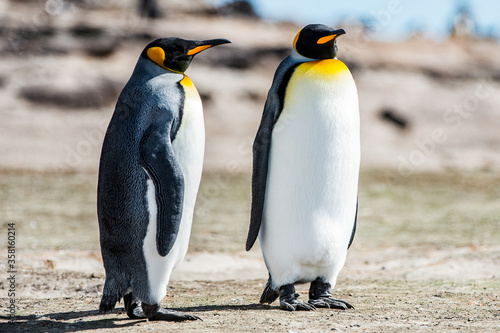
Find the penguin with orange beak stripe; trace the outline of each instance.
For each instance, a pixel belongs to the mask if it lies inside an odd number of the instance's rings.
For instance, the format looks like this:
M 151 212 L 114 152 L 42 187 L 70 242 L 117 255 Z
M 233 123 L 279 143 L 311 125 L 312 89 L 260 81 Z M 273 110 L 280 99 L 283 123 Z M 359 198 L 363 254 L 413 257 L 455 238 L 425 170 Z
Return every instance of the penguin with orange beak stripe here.
M 99 312 L 104 313 L 111 311 L 122 297 L 128 317 L 172 321 L 197 320 L 196 316 L 162 308 L 161 301 L 165 295 L 172 270 L 182 261 L 187 251 L 195 203 L 201 177 L 205 137 L 202 105 L 200 97 L 191 80 L 184 73 L 197 53 L 212 47 L 230 42 L 224 39 L 196 41 L 171 37 L 158 39 L 146 46 L 139 59 L 131 77 L 121 93 L 104 139 L 100 160 L 97 199 L 101 250 L 106 276 Z
M 271 303 L 279 297 L 281 308 L 285 310 L 313 310 L 318 307 L 344 309 L 353 308 L 348 302 L 333 298 L 331 291 L 343 266 L 356 229 L 358 180 L 360 160 L 360 128 L 357 89 L 352 76 L 346 65 L 336 58 L 337 52 L 336 39 L 346 32 L 341 29 L 336 30 L 324 25 L 311 24 L 299 31 L 294 40 L 292 54 L 283 60 L 276 71 L 272 85 L 269 91 L 262 118 L 253 147 L 252 201 L 250 226 L 246 246 L 249 251 L 258 237 L 265 262 L 269 272 L 269 279 L 260 300 L 261 303 Z M 311 282 L 308 302 L 299 301 L 293 284 Z

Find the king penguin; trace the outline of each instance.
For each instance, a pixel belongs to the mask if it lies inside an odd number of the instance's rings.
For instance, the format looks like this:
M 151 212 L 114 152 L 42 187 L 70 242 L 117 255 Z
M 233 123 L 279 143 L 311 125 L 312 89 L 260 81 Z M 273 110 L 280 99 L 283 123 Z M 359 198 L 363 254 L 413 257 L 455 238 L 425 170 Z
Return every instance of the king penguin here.
M 169 37 L 155 40 L 146 46 L 139 58 L 132 75 L 119 97 L 104 139 L 100 161 L 97 194 L 97 204 L 101 250 L 106 276 L 99 312 L 104 313 L 111 311 L 122 297 L 128 317 L 172 321 L 195 320 L 199 317 L 161 308 L 160 302 L 166 294 L 171 272 L 183 259 L 187 251 L 195 202 L 201 177 L 205 135 L 201 99 L 191 80 L 184 73 L 197 53 L 214 46 L 230 42 L 224 39 L 197 41 Z
M 345 262 L 347 251 L 354 237 L 357 215 L 357 198 L 360 157 L 360 128 L 357 90 L 352 76 L 345 64 L 336 58 L 337 52 L 336 39 L 346 32 L 342 29 L 335 30 L 325 25 L 311 24 L 301 29 L 293 40 L 293 52 L 282 61 L 277 69 L 269 92 L 253 147 L 252 201 L 250 226 L 245 249 L 250 250 L 258 236 L 266 266 L 269 272 L 269 279 L 260 300 L 261 303 L 271 303 L 279 297 L 281 310 L 313 310 L 318 307 L 345 309 L 352 308 L 349 303 L 332 297 L 331 291 Z M 299 300 L 293 284 L 311 282 L 308 303 Z

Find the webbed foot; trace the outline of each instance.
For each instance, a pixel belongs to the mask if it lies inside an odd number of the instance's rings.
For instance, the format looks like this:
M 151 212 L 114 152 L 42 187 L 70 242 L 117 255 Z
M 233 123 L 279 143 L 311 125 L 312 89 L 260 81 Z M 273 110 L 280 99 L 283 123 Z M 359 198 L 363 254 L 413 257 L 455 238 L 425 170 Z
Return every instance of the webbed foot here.
M 316 309 L 315 306 L 298 300 L 299 294 L 295 293 L 295 288 L 293 284 L 289 284 L 287 285 L 281 286 L 279 291 L 280 297 L 279 295 L 280 301 L 280 308 L 287 311 L 293 311 L 300 310 L 309 311 L 313 311 Z
M 324 282 L 319 278 L 312 282 L 311 283 L 309 294 L 309 299 L 308 303 L 312 305 L 317 308 L 328 308 L 346 310 L 354 307 L 349 303 L 345 301 L 333 298 L 331 292 L 331 287 L 330 283 Z
M 203 320 L 197 316 L 163 308 L 158 304 L 149 305 L 149 304 L 142 303 L 142 309 L 144 313 L 148 320 L 155 321 L 159 320 L 170 321 L 175 321 L 180 322 L 178 321 L 195 320 Z
M 132 319 L 142 319 L 146 318 L 146 317 L 141 307 L 141 302 L 137 299 L 133 297 L 132 293 L 123 296 L 124 304 L 125 309 L 129 318 Z

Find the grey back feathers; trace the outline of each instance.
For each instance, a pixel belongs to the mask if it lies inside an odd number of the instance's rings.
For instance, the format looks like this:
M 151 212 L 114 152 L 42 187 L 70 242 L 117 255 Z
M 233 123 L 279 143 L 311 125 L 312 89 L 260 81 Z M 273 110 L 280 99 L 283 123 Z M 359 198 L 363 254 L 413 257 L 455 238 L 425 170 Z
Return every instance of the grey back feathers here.
M 147 214 L 148 208 L 145 194 L 147 190 L 147 176 L 144 169 L 158 186 L 158 197 L 161 202 L 172 199 L 178 203 L 165 205 L 171 209 L 165 212 L 162 207 L 159 211 L 159 223 L 165 223 L 170 215 L 175 222 L 170 235 L 162 235 L 162 227 L 157 237 L 166 240 L 158 243 L 158 252 L 165 255 L 173 244 L 180 219 L 180 208 L 182 204 L 182 193 L 175 195 L 169 192 L 173 187 L 182 188 L 182 174 L 171 164 L 173 179 L 166 179 L 164 165 L 159 166 L 160 161 L 168 157 L 161 154 L 160 150 L 167 154 L 168 149 L 160 149 L 160 143 L 167 147 L 169 143 L 165 138 L 174 138 L 182 119 L 180 109 L 171 109 L 170 105 L 182 105 L 183 91 L 176 83 L 182 76 L 178 74 L 164 74 L 165 71 L 149 60 L 140 58 L 132 76 L 124 88 L 119 98 L 104 140 L 100 162 L 97 198 L 102 253 L 107 275 L 106 284 L 113 284 L 104 289 L 116 292 L 112 295 L 104 295 L 111 300 L 103 300 L 101 304 L 114 304 L 119 300 L 127 288 L 132 287 L 140 298 L 146 297 L 149 289 L 147 273 L 142 248 L 149 220 Z M 134 232 L 116 232 L 126 225 Z M 165 89 L 164 84 L 171 81 L 171 89 Z M 163 136 L 156 144 L 153 138 Z
M 182 119 L 183 91 L 178 82 L 182 78 L 181 74 L 166 73 L 166 71 L 147 59 L 140 58 L 130 80 L 122 91 L 105 137 L 100 164 L 100 173 L 98 189 L 98 213 L 105 226 L 113 217 L 106 218 L 107 211 L 113 216 L 115 210 L 108 206 L 122 202 L 129 202 L 128 206 L 120 210 L 125 214 L 135 211 L 143 212 L 147 210 L 144 200 L 146 177 L 144 169 L 156 185 L 158 200 L 165 204 L 167 199 L 171 201 L 166 205 L 159 205 L 159 224 L 171 219 L 178 222 L 171 229 L 172 233 L 168 238 L 161 234 L 163 229 L 158 228 L 158 238 L 162 240 L 158 245 L 159 254 L 166 255 L 173 244 L 181 216 L 182 193 L 172 193 L 174 188 L 182 188 L 182 174 L 175 165 L 173 157 L 167 155 L 171 152 L 170 141 L 174 140 Z M 141 223 L 134 229 L 146 231 L 148 221 L 145 216 L 129 223 Z M 116 178 L 126 175 L 130 178 L 118 183 Z M 170 180 L 166 174 L 170 171 L 173 176 Z M 181 107 L 172 109 L 173 105 Z M 118 187 L 123 188 L 109 188 L 108 186 Z M 112 193 L 113 197 L 105 197 Z M 164 212 L 171 209 L 175 211 Z

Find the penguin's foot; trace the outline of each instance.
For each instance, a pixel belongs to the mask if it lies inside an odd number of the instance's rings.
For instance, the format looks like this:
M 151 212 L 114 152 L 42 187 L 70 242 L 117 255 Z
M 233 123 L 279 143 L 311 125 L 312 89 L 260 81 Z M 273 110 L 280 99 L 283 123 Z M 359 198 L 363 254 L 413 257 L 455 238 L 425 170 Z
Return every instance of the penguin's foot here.
M 203 320 L 197 316 L 193 315 L 186 314 L 181 312 L 166 309 L 161 307 L 160 304 L 156 304 L 150 305 L 142 302 L 142 309 L 146 318 L 151 321 L 163 320 L 164 321 L 177 321 L 177 322 L 189 320 Z
M 297 299 L 299 294 L 295 293 L 295 288 L 293 284 L 289 284 L 280 287 L 279 293 L 280 303 L 280 308 L 287 311 L 293 311 L 300 310 L 309 311 L 313 311 L 316 309 L 314 305 L 303 302 Z
M 354 308 L 351 304 L 345 301 L 336 299 L 332 297 L 331 291 L 331 287 L 330 283 L 325 282 L 318 278 L 315 281 L 311 282 L 309 293 L 309 299 L 308 303 L 318 308 L 329 308 L 345 310 L 352 308 Z
M 146 318 L 146 317 L 141 307 L 141 302 L 137 299 L 133 297 L 132 293 L 123 296 L 124 304 L 125 309 L 127 312 L 128 317 L 132 319 L 142 319 Z
M 352 308 L 354 308 L 351 304 L 345 301 L 337 299 L 335 299 L 332 297 L 327 297 L 323 298 L 315 299 L 311 299 L 307 302 L 317 308 L 330 308 L 335 309 L 346 310 Z

